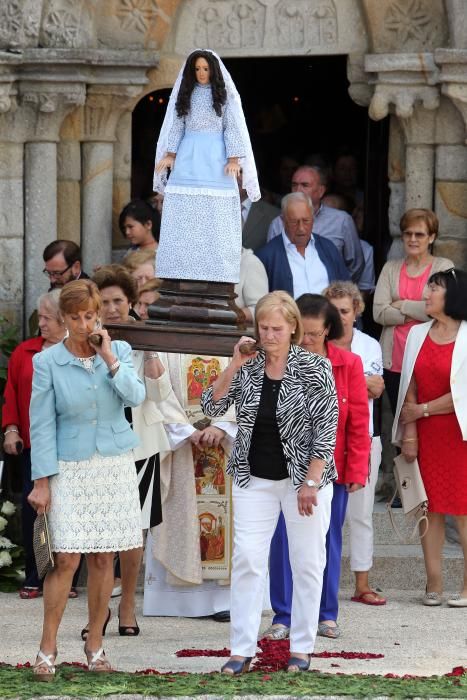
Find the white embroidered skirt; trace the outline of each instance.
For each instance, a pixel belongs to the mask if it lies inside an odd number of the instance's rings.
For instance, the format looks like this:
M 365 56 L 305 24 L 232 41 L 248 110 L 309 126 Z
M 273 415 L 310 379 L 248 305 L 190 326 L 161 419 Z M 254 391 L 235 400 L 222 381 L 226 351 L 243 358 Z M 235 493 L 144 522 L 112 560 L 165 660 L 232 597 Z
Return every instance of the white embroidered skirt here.
M 136 471 L 132 451 L 118 456 L 105 456 L 95 453 L 89 460 L 73 461 L 59 461 L 59 473 L 49 478 L 51 501 L 49 513 L 49 525 L 53 552 L 79 552 L 83 553 L 124 551 L 142 546 L 142 531 L 141 514 Z

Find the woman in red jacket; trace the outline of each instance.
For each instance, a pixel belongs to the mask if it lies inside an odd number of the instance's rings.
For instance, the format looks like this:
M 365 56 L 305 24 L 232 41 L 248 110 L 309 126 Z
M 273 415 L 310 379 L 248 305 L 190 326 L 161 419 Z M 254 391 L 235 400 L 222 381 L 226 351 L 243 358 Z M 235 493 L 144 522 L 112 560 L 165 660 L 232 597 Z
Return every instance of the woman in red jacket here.
M 334 457 L 339 478 L 334 482 L 330 524 L 326 541 L 327 560 L 323 578 L 318 631 L 319 635 L 334 638 L 340 637 L 340 629 L 337 623 L 342 544 L 342 531 L 349 494 L 363 487 L 368 481 L 370 447 L 368 398 L 362 362 L 359 356 L 328 342 L 343 335 L 343 327 L 338 311 L 325 297 L 315 294 L 304 294 L 296 300 L 301 313 L 304 330 L 303 348 L 328 358 L 331 362 L 339 403 L 339 414 Z M 273 639 L 287 638 L 290 624 L 292 581 L 288 552 L 287 538 L 281 515 L 271 546 L 270 559 L 270 586 L 271 602 L 275 615 L 267 636 Z

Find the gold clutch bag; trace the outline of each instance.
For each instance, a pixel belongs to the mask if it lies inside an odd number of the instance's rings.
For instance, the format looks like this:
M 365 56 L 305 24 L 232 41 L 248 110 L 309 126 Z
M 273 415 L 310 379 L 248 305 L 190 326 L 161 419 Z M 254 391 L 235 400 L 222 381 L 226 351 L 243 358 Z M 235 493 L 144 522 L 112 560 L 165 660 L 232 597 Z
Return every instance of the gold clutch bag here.
M 54 559 L 51 547 L 47 517 L 45 513 L 37 516 L 34 523 L 33 540 L 33 546 L 37 570 L 40 579 L 44 578 L 48 572 L 54 568 Z

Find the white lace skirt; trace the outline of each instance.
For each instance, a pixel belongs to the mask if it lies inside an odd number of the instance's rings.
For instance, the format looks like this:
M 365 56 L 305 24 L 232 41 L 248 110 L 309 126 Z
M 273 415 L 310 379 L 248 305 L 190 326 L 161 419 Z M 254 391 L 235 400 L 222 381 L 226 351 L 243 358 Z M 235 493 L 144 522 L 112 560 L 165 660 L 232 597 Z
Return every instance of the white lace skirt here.
M 76 552 L 81 553 L 122 551 L 142 546 L 142 523 L 136 471 L 132 451 L 118 456 L 103 456 L 97 453 L 88 460 L 74 461 L 59 461 L 59 473 L 50 478 L 51 504 L 49 512 L 49 525 L 53 552 Z

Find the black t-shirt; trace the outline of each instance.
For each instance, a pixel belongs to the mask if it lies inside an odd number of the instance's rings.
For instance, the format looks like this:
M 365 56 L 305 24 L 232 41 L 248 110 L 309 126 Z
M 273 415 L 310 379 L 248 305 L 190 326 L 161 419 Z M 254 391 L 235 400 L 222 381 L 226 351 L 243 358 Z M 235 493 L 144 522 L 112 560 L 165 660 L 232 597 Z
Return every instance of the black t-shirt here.
M 289 477 L 286 460 L 284 455 L 278 427 L 276 415 L 277 401 L 282 380 L 272 380 L 264 374 L 261 396 L 257 414 L 253 430 L 248 458 L 250 466 L 250 472 L 252 476 L 272 480 L 281 480 Z

